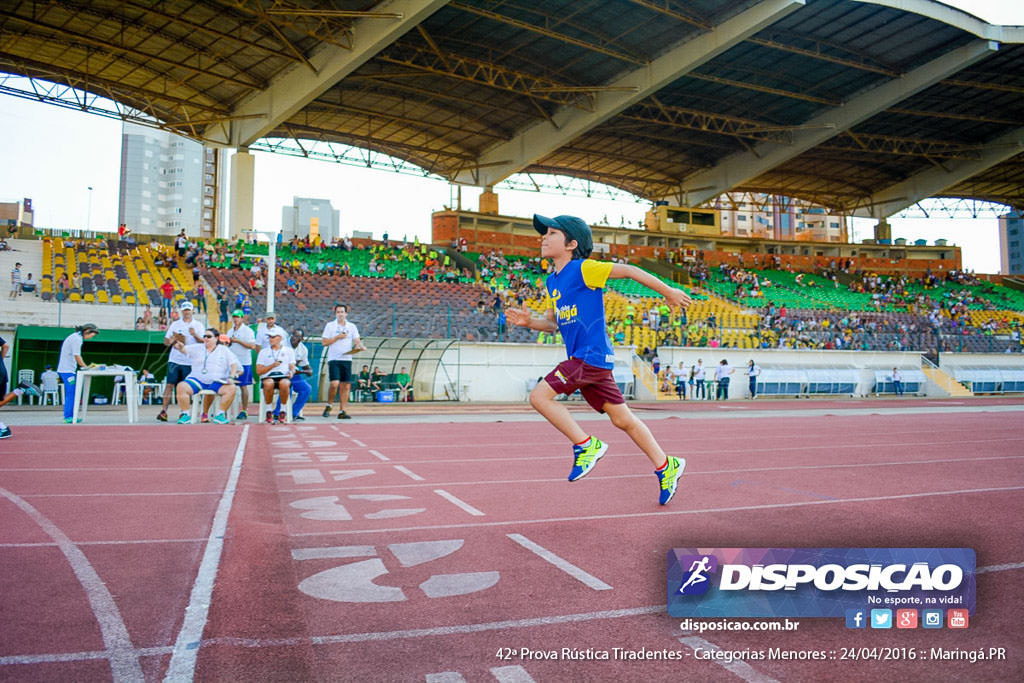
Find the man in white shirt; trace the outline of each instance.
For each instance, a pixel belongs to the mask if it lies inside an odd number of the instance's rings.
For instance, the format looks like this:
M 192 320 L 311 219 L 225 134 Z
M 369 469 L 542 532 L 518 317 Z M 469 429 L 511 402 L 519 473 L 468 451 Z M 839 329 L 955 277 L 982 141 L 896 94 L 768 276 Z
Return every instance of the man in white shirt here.
M 252 359 L 252 351 L 257 348 L 255 335 L 251 328 L 244 324 L 245 312 L 239 308 L 232 312 L 232 327 L 228 329 L 227 336 L 231 339 L 230 350 L 237 358 L 242 368 L 242 372 L 237 379 L 236 383 L 241 391 L 241 410 L 235 419 L 244 420 L 248 418 L 247 411 L 253 382 Z
M 692 378 L 694 381 L 694 389 L 692 393 L 692 398 L 696 399 L 698 398 L 703 399 L 707 398 L 706 393 L 705 384 L 706 370 L 702 363 L 702 359 L 698 359 L 697 364 L 692 367 Z
M 186 301 L 180 305 L 181 318 L 170 323 L 165 334 L 164 345 L 171 348 L 168 358 L 167 371 L 161 411 L 156 419 L 163 422 L 167 422 L 167 409 L 170 404 L 172 394 L 179 383 L 184 381 L 191 371 L 191 362 L 188 355 L 174 346 L 177 341 L 185 345 L 192 344 L 202 344 L 204 340 L 203 336 L 204 330 L 201 323 L 193 317 L 193 303 Z
M 291 348 L 288 340 L 289 336 L 286 330 L 277 324 L 276 314 L 272 311 L 269 311 L 264 314 L 264 321 L 259 324 L 255 333 L 256 351 L 258 352 L 269 347 L 269 332 L 274 329 L 280 332 L 282 339 L 282 344 L 287 348 Z
M 898 368 L 893 367 L 892 378 L 894 393 L 898 396 L 904 396 L 903 381 L 903 377 Z
M 323 417 L 329 417 L 332 399 L 336 391 L 339 395 L 339 408 L 338 419 L 351 419 L 345 409 L 348 401 L 352 376 L 352 354 L 364 350 L 357 327 L 347 320 L 347 305 L 337 304 L 334 310 L 336 318 L 326 323 L 321 336 L 327 359 L 330 383 L 327 395 L 327 405 L 322 413 Z
M 715 375 L 717 383 L 717 400 L 727 400 L 729 393 L 730 375 L 734 373 L 735 369 L 729 366 L 727 360 L 723 359 L 715 370 Z
M 186 378 L 176 385 L 176 394 L 181 412 L 177 424 L 188 424 L 192 396 L 203 390 L 214 391 L 220 398 L 221 413 L 213 416 L 212 421 L 217 424 L 228 424 L 229 420 L 228 414 L 235 396 L 236 386 L 227 380 L 242 373 L 242 368 L 234 354 L 225 346 L 218 343 L 219 333 L 215 328 L 208 328 L 202 334 L 203 343 L 185 344 L 179 340 L 175 342 L 174 349 L 187 357 L 190 363 L 190 371 Z
M 256 370 L 261 379 L 264 401 L 267 406 L 272 405 L 274 390 L 277 389 L 280 395 L 281 402 L 286 405 L 288 401 L 291 384 L 291 378 L 295 370 L 295 355 L 292 349 L 282 344 L 283 336 L 279 329 L 271 328 L 268 333 L 269 339 L 269 347 L 261 349 L 256 362 Z M 267 424 L 277 424 L 284 421 L 279 412 L 275 414 L 273 410 L 267 410 L 265 417 Z
M 689 372 L 684 366 L 683 361 L 679 361 L 678 367 L 670 368 L 670 373 L 671 373 L 677 394 L 680 400 L 685 400 L 686 396 L 686 384 Z

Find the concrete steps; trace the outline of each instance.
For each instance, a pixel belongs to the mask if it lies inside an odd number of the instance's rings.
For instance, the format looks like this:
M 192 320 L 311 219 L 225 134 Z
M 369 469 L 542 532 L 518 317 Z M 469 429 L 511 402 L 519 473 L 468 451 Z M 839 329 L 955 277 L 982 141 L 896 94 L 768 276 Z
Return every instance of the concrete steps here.
M 944 391 L 948 392 L 950 397 L 969 397 L 974 396 L 973 392 L 957 381 L 951 376 L 940 369 L 926 365 L 922 369 L 926 376 Z

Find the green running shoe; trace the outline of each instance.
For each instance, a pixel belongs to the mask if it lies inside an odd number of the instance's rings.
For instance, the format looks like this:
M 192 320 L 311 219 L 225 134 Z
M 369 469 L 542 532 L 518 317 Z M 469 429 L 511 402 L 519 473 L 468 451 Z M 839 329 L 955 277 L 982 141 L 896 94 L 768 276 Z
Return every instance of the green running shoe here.
M 661 505 L 666 505 L 672 498 L 676 491 L 678 480 L 683 473 L 686 463 L 686 459 L 669 456 L 667 465 L 663 471 L 654 471 L 659 480 L 660 490 L 659 501 Z
M 598 461 L 608 451 L 608 446 L 595 437 L 590 437 L 590 444 L 585 448 L 578 445 L 573 445 L 574 463 L 567 481 L 573 482 L 581 478 L 591 471 Z

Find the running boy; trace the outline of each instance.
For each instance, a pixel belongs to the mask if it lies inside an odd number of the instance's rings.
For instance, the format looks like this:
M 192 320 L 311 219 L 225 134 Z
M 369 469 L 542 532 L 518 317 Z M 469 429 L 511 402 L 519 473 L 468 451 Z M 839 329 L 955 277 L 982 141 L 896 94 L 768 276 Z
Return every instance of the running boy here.
M 607 413 L 614 425 L 625 432 L 648 457 L 655 467 L 660 486 L 659 503 L 665 505 L 672 499 L 685 466 L 685 459 L 667 456 L 646 426 L 628 408 L 612 375 L 614 356 L 606 330 L 603 291 L 608 278 L 629 278 L 658 292 L 673 306 L 689 306 L 690 296 L 634 266 L 589 260 L 593 245 L 591 230 L 582 219 L 571 216 L 546 217 L 533 215 L 534 228 L 541 234 L 541 256 L 554 262 L 555 272 L 547 277 L 546 285 L 551 305 L 542 318 L 534 317 L 527 307 L 506 310 L 506 318 L 511 324 L 549 333 L 560 331 L 565 343 L 568 357 L 541 381 L 530 394 L 530 404 L 573 443 L 574 463 L 568 478 L 571 483 L 588 474 L 607 450 L 607 445 L 584 432 L 565 407 L 554 399 L 559 394 L 570 394 L 579 389 L 587 403 L 598 412 Z

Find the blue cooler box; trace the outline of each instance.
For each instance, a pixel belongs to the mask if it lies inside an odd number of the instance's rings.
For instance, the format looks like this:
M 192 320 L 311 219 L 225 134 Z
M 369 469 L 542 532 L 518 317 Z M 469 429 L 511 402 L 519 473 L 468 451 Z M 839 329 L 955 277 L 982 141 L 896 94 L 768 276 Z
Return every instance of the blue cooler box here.
M 376 392 L 376 401 L 384 403 L 385 402 L 395 402 L 394 392 L 390 390 L 385 391 L 380 391 Z

